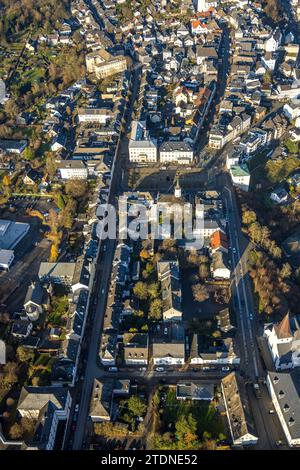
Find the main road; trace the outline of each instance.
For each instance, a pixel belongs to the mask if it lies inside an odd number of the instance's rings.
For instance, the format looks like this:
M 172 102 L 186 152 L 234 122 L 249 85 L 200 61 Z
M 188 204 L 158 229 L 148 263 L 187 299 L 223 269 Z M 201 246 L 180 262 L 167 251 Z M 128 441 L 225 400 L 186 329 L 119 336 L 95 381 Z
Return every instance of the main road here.
M 69 422 L 71 422 L 74 411 L 74 404 L 76 400 L 80 403 L 73 444 L 73 450 L 81 449 L 87 428 L 89 406 L 94 379 L 99 373 L 96 361 L 97 361 L 100 339 L 104 315 L 110 282 L 110 278 L 116 243 L 115 240 L 107 239 L 102 245 L 97 262 L 94 286 L 94 289 L 92 293 L 86 328 L 84 334 L 84 341 L 87 346 L 86 352 L 82 353 L 88 357 L 83 357 L 83 373 L 79 379 L 79 386 L 76 387 L 77 394 L 73 400 L 73 405 Z M 120 185 L 122 175 L 123 167 L 125 163 L 122 159 L 122 155 L 123 139 L 127 139 L 126 135 L 122 134 L 115 158 L 115 167 L 111 183 L 109 204 L 117 205 L 117 193 L 121 190 Z M 140 72 L 139 68 L 135 68 L 132 72 L 132 83 L 130 99 L 124 115 L 124 120 L 130 122 L 134 104 L 139 87 Z M 68 435 L 65 442 L 68 446 Z M 102 249 L 105 244 L 105 251 Z

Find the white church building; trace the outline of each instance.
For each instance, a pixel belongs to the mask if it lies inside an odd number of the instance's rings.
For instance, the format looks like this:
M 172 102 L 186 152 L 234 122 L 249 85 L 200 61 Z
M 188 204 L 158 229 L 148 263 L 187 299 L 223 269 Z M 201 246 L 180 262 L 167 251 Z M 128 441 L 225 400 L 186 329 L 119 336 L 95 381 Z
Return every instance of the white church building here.
M 295 368 L 300 366 L 300 327 L 296 317 L 290 318 L 289 314 L 286 314 L 282 321 L 276 324 L 266 324 L 264 330 L 264 336 L 267 340 L 276 370 L 282 370 Z

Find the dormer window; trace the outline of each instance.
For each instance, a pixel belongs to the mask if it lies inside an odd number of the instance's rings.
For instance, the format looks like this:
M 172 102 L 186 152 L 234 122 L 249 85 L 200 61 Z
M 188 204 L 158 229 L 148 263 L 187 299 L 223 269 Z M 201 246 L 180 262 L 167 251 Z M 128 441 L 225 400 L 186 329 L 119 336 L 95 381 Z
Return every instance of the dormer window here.
M 290 409 L 290 406 L 287 404 L 285 404 L 283 408 L 285 413 L 286 412 Z
M 278 375 L 277 377 L 276 375 L 273 380 L 275 384 L 278 383 L 279 379 Z
M 288 422 L 289 426 L 291 426 L 295 424 L 295 419 L 292 417 L 291 416 Z
M 284 397 L 285 395 L 284 391 L 280 390 L 279 393 L 279 397 L 280 399 Z

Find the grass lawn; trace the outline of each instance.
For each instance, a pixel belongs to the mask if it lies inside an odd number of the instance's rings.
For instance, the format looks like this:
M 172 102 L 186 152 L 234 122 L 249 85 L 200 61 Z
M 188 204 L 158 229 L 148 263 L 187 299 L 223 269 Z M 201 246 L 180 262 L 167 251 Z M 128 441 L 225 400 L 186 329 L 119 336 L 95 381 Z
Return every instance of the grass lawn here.
M 169 423 L 175 424 L 178 419 L 183 415 L 188 415 L 190 412 L 197 421 L 197 431 L 199 436 L 202 437 L 203 433 L 207 432 L 211 434 L 213 438 L 217 438 L 220 433 L 225 434 L 225 431 L 222 419 L 219 415 L 213 403 L 208 405 L 202 402 L 177 400 L 176 397 L 176 393 L 175 389 L 169 389 L 167 393 L 163 408 L 164 410 L 162 418 L 167 432 Z

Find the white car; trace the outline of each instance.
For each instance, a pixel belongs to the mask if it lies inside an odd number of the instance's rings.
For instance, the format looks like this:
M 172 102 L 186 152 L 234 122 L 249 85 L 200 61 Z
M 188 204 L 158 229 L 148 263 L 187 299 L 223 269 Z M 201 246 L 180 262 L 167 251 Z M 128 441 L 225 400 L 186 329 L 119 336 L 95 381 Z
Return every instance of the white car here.
M 75 406 L 75 412 L 78 412 L 79 408 L 79 406 L 78 402 Z
M 228 367 L 222 367 L 222 371 L 225 372 L 229 371 L 231 369 Z
M 161 372 L 165 371 L 164 370 L 164 368 L 162 367 L 158 367 L 157 366 L 156 371 Z
M 234 248 L 233 247 L 232 252 L 235 254 L 236 253 L 236 249 Z

